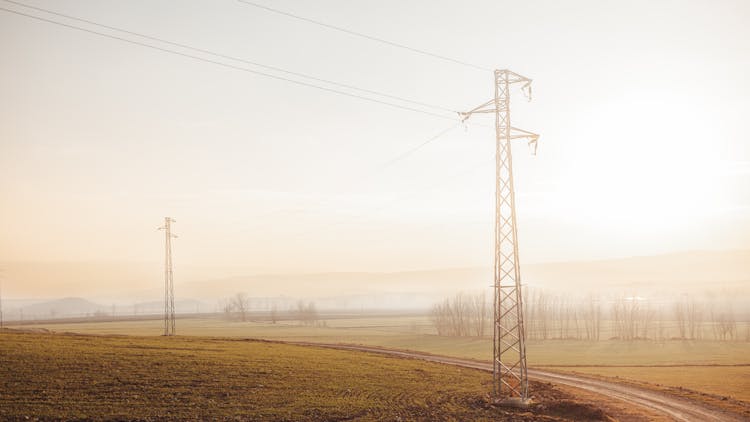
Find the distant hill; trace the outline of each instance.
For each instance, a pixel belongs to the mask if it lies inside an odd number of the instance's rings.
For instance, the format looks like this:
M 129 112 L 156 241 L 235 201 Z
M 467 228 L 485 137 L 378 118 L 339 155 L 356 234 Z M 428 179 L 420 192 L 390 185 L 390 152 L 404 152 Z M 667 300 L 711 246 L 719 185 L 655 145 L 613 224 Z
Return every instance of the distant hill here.
M 188 313 L 213 312 L 215 308 L 214 304 L 192 299 L 179 299 L 175 298 L 175 311 L 178 313 Z M 136 303 L 133 305 L 128 307 L 128 312 L 140 314 L 161 313 L 164 309 L 164 301 L 162 297 L 158 300 Z
M 108 312 L 110 307 L 95 303 L 82 298 L 71 297 L 23 306 L 24 315 L 28 318 L 55 318 L 69 316 L 80 316 L 91 315 L 97 312 Z
M 591 291 L 668 294 L 697 293 L 706 292 L 730 294 L 750 295 L 750 250 L 735 250 L 731 251 L 697 251 L 651 256 L 580 262 L 566 262 L 525 265 L 523 277 L 525 283 L 559 291 L 573 291 L 577 289 Z
M 672 294 L 704 292 L 750 294 L 750 251 L 697 251 L 653 256 L 591 261 L 532 264 L 522 265 L 522 278 L 524 285 L 570 293 L 585 293 L 590 292 L 613 293 Z M 376 297 L 399 296 L 403 301 L 421 304 L 457 291 L 474 291 L 488 288 L 492 281 L 492 268 L 477 267 L 380 273 L 358 272 L 256 275 L 183 283 L 179 289 L 190 297 L 204 297 L 208 295 L 229 295 L 241 291 L 260 296 L 287 295 L 313 295 L 317 297 Z
M 320 303 L 331 304 L 345 308 L 381 308 L 402 309 L 427 307 L 458 290 L 471 291 L 480 290 L 490 285 L 491 269 L 479 268 L 460 268 L 433 270 L 378 273 L 372 272 L 341 272 L 298 274 L 266 274 L 216 279 L 184 283 L 178 287 L 186 296 L 204 298 L 213 297 L 229 297 L 241 291 L 256 297 L 277 297 L 281 296 L 295 298 L 304 297 L 317 299 Z
M 124 290 L 135 290 L 163 286 L 163 266 L 158 262 L 151 263 L 131 262 L 88 261 L 72 262 L 42 261 L 11 261 L 0 263 L 4 273 L 3 294 L 7 297 L 25 298 L 36 297 L 48 298 L 65 297 L 96 297 L 104 294 L 117 295 Z
M 211 311 L 217 309 L 219 301 L 240 292 L 246 293 L 264 308 L 270 303 L 293 303 L 300 298 L 317 300 L 320 304 L 350 308 L 423 308 L 455 292 L 488 290 L 492 282 L 492 268 L 489 266 L 389 272 L 335 272 L 296 274 L 252 274 L 237 276 L 224 276 L 221 269 L 197 267 L 196 271 L 184 266 L 175 282 L 178 312 Z M 575 295 L 593 292 L 603 294 L 634 294 L 667 297 L 683 294 L 705 294 L 731 296 L 750 301 L 750 250 L 696 251 L 651 256 L 591 261 L 522 264 L 523 285 Z M 47 298 L 65 295 L 87 297 L 108 305 L 101 305 L 81 299 L 70 298 L 24 307 L 25 313 L 34 312 L 46 316 L 53 312 L 59 315 L 75 313 L 111 312 L 111 303 L 118 303 L 118 313 L 126 307 L 133 313 L 135 303 L 139 313 L 159 311 L 163 295 L 163 274 L 159 264 L 105 263 L 25 263 L 2 263 L 5 273 L 3 292 L 9 298 L 35 298 L 43 291 Z

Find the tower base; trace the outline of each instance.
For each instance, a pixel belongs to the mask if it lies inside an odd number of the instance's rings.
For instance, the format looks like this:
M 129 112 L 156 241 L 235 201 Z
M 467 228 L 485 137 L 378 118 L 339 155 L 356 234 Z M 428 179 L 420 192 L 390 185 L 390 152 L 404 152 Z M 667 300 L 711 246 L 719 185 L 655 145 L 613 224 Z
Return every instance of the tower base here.
M 533 403 L 530 398 L 525 399 L 514 397 L 515 398 L 495 399 L 494 404 L 505 407 L 509 407 L 523 409 L 528 409 Z

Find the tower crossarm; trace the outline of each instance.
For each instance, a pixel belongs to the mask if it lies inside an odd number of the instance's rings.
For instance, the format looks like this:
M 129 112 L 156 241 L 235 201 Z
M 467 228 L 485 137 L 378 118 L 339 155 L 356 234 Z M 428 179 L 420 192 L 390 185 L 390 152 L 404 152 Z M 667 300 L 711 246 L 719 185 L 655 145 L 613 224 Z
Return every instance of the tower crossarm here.
M 528 145 L 532 152 L 532 155 L 536 155 L 537 149 L 537 143 L 540 136 L 541 135 L 515 127 L 510 127 L 510 139 L 528 139 Z M 474 114 L 483 114 L 496 113 L 496 109 L 495 100 L 494 99 L 482 104 L 467 112 L 458 112 L 459 117 L 461 122 L 465 122 L 467 120 Z
M 528 139 L 528 145 L 532 152 L 532 155 L 536 155 L 537 149 L 537 142 L 539 138 L 539 135 L 531 132 L 513 127 L 511 127 L 511 132 L 510 139 Z
M 484 113 L 487 114 L 496 112 L 495 100 L 494 98 L 466 112 L 458 112 L 459 117 L 462 123 L 470 118 L 474 114 L 480 114 Z

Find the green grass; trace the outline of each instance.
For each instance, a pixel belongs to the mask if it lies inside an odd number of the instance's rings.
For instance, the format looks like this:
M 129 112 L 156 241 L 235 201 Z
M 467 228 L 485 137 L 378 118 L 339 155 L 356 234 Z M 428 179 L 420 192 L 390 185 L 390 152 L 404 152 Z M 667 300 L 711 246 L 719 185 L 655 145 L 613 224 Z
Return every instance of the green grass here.
M 193 337 L 127 337 L 0 333 L 0 419 L 135 419 L 212 420 L 228 418 L 246 420 L 472 420 L 562 420 L 558 416 L 567 412 L 568 420 L 602 413 L 583 405 L 570 406 L 566 396 L 543 385 L 534 386 L 544 405 L 528 411 L 499 408 L 488 405 L 487 395 L 491 387 L 491 375 L 486 372 L 413 360 L 392 358 L 381 355 L 265 342 Z M 537 411 L 548 415 L 539 419 Z

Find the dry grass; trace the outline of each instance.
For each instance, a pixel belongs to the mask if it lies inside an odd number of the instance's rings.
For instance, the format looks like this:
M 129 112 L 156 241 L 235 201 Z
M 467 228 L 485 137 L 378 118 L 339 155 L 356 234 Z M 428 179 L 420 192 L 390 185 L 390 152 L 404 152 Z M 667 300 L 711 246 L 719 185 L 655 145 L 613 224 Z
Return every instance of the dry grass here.
M 692 401 L 705 403 L 712 407 L 727 411 L 734 415 L 741 415 L 750 421 L 750 401 L 747 396 L 748 374 L 747 367 L 739 366 L 732 367 L 720 366 L 688 367 L 682 366 L 674 367 L 593 367 L 553 368 L 558 372 L 568 372 L 587 376 L 613 382 L 628 384 L 685 398 Z
M 532 386 L 541 405 L 530 411 L 516 411 L 490 406 L 485 393 L 489 391 L 490 375 L 480 371 L 411 360 L 398 359 L 372 354 L 287 345 L 267 342 L 190 337 L 130 337 L 3 333 L 0 337 L 0 419 L 20 419 L 27 417 L 45 419 L 160 419 L 321 420 L 562 420 L 601 419 L 605 416 L 597 409 L 571 401 L 566 395 L 541 384 Z
M 459 357 L 487 360 L 491 359 L 491 338 L 442 337 L 431 334 L 428 318 L 415 316 L 409 317 L 398 316 L 394 317 L 382 317 L 328 320 L 325 327 L 304 327 L 292 322 L 279 323 L 227 321 L 219 318 L 191 319 L 181 319 L 177 321 L 178 333 L 182 335 L 257 338 L 276 340 L 320 342 L 325 343 L 348 343 L 414 350 Z M 603 340 L 597 342 L 578 340 L 527 341 L 529 365 L 653 365 L 676 364 L 690 365 L 750 363 L 750 342 L 678 341 L 635 341 Z M 161 320 L 135 321 L 59 324 L 40 326 L 27 325 L 23 327 L 43 327 L 59 332 L 67 331 L 90 334 L 159 335 L 163 330 Z
M 670 386 L 708 393 L 722 397 L 733 398 L 750 403 L 750 366 L 712 366 L 690 367 L 679 366 L 675 367 L 576 367 L 572 372 L 583 374 L 591 374 L 620 379 L 638 381 L 661 386 Z

